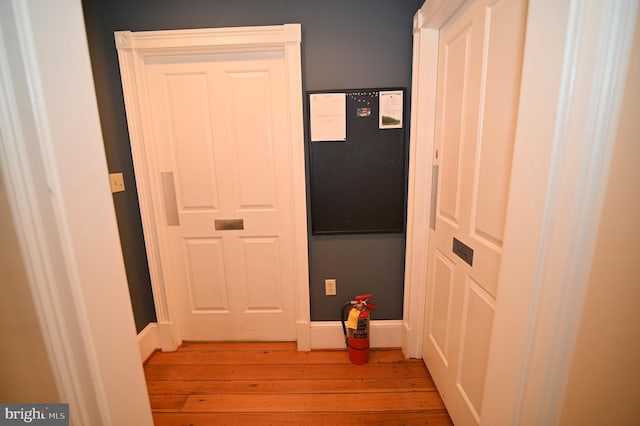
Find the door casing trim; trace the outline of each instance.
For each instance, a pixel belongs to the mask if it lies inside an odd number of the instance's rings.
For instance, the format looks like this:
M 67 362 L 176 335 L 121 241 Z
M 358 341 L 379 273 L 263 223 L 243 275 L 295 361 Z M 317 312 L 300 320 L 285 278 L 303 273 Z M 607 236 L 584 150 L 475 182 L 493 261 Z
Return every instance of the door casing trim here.
M 202 54 L 279 50 L 284 53 L 286 76 L 288 120 L 290 139 L 292 181 L 290 186 L 293 205 L 293 245 L 295 272 L 295 317 L 298 350 L 310 350 L 310 322 L 307 227 L 305 181 L 301 62 L 301 24 L 287 24 L 275 26 L 245 27 L 135 32 L 118 30 L 114 34 L 118 54 L 139 202 L 157 320 L 161 350 L 174 351 L 182 341 L 175 319 L 176 311 L 172 304 L 170 285 L 164 279 L 160 253 L 159 235 L 156 225 L 161 217 L 154 205 L 152 195 L 158 190 L 154 185 L 147 162 L 146 141 L 142 129 L 142 123 L 149 119 L 144 99 L 138 97 L 137 84 L 144 84 L 144 79 L 140 78 L 144 61 L 151 56 L 173 55 L 177 53 Z
M 428 0 L 416 14 L 413 23 L 413 49 L 410 145 L 405 267 L 405 283 L 403 312 L 404 332 L 402 349 L 406 357 L 422 358 L 422 347 L 426 291 L 427 263 L 431 190 L 431 172 L 433 164 L 432 156 L 435 140 L 436 97 L 439 30 L 447 21 L 467 0 Z

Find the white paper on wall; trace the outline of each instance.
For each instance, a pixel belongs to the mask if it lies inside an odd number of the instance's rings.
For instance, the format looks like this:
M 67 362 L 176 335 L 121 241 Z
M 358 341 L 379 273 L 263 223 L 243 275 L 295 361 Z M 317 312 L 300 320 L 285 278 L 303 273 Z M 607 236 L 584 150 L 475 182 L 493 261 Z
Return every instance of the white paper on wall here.
M 324 93 L 320 94 L 310 94 L 310 129 L 312 142 L 323 141 L 346 141 L 346 97 L 345 93 Z

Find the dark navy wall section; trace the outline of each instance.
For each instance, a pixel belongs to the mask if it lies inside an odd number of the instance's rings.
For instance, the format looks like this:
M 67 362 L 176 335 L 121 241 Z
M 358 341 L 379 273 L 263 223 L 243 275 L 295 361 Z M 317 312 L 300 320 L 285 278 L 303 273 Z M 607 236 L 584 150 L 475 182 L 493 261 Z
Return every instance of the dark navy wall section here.
M 303 90 L 319 90 L 388 87 L 405 87 L 410 94 L 412 42 L 412 19 L 423 0 L 100 0 L 83 0 L 87 30 L 108 164 L 111 172 L 124 172 L 127 191 L 114 196 L 134 310 L 138 331 L 155 318 L 141 226 L 116 53 L 113 40 L 113 31 L 122 30 L 134 31 L 285 24 L 300 23 L 302 27 Z M 340 305 L 362 292 L 372 292 L 378 306 L 373 319 L 402 319 L 405 234 L 381 234 L 375 235 L 309 236 L 311 320 L 338 320 Z M 338 296 L 324 297 L 324 278 L 336 278 Z M 405 126 L 409 126 L 409 100 L 407 95 Z

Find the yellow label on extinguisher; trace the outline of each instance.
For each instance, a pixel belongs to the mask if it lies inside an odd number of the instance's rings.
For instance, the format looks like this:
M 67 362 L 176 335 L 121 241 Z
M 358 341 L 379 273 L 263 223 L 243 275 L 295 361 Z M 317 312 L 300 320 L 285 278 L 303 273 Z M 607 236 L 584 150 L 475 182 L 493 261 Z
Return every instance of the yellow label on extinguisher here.
M 358 320 L 360 312 L 356 309 L 351 309 L 349 313 L 348 319 L 347 322 L 347 327 L 351 329 L 357 329 L 358 324 Z

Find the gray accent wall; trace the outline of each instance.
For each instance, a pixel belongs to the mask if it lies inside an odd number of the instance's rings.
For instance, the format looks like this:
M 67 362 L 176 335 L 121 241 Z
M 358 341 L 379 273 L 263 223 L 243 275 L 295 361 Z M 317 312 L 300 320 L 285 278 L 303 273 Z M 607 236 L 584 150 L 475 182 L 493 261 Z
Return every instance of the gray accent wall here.
M 424 0 L 105 0 L 83 0 L 86 25 L 109 172 L 123 172 L 127 191 L 113 194 L 136 324 L 138 332 L 155 319 L 155 315 L 140 216 L 113 32 L 120 30 L 136 31 L 285 24 L 299 22 L 302 26 L 302 54 L 303 90 L 322 90 L 391 87 L 405 87 L 410 94 L 412 49 L 412 18 Z M 402 319 L 405 234 L 314 236 L 309 233 L 309 253 L 311 320 L 339 320 L 339 312 L 343 303 L 362 293 L 372 293 L 378 307 L 373 314 L 373 319 Z M 337 278 L 337 296 L 324 296 L 324 282 L 326 278 Z M 408 153 L 410 101 L 407 95 L 405 106 L 406 147 Z M 305 150 L 308 156 L 308 129 L 305 128 Z M 306 101 L 305 95 L 305 127 L 307 122 Z

